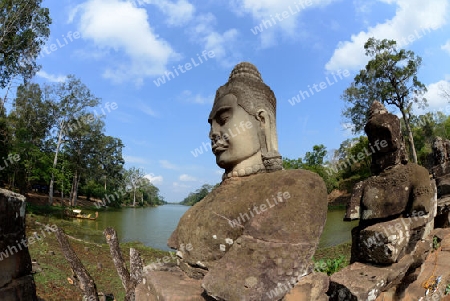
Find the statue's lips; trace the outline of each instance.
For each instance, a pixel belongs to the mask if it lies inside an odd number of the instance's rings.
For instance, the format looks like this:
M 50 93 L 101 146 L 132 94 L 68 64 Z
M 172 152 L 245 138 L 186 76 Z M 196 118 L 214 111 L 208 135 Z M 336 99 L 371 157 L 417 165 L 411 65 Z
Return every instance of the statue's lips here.
M 212 150 L 213 154 L 217 156 L 218 155 L 227 150 L 227 147 L 213 147 Z

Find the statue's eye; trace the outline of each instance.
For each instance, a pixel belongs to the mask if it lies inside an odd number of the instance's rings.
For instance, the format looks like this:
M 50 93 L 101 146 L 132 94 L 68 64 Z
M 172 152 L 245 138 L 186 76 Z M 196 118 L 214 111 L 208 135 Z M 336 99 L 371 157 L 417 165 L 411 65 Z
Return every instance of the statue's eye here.
M 220 114 L 220 115 L 218 119 L 218 123 L 221 125 L 224 125 L 229 119 L 229 114 L 227 113 L 224 113 Z

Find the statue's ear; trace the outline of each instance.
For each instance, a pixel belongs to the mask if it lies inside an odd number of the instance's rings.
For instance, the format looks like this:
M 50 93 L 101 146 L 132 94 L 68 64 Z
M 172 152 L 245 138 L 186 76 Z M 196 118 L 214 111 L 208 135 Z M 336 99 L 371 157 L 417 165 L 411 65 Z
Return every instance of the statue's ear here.
M 261 126 L 265 126 L 264 125 L 269 123 L 269 117 L 267 111 L 261 109 L 257 111 L 256 118 L 261 124 Z

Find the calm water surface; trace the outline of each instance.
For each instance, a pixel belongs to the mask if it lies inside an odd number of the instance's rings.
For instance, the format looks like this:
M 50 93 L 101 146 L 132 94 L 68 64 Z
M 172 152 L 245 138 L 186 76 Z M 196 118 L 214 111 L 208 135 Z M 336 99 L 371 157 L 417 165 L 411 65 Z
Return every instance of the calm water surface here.
M 167 240 L 176 227 L 181 217 L 190 207 L 181 205 L 171 204 L 157 207 L 137 208 L 126 208 L 116 211 L 101 211 L 98 219 L 94 221 L 73 219 L 73 222 L 92 229 L 102 231 L 108 227 L 113 227 L 118 233 L 121 242 L 126 242 L 139 241 L 148 246 L 163 250 L 171 250 L 167 246 Z M 327 221 L 319 244 L 320 248 L 332 246 L 352 240 L 351 239 L 351 230 L 359 222 L 343 222 L 343 218 L 345 211 L 341 210 L 328 211 Z M 100 234 L 81 237 L 79 238 L 100 243 L 106 242 L 104 236 Z

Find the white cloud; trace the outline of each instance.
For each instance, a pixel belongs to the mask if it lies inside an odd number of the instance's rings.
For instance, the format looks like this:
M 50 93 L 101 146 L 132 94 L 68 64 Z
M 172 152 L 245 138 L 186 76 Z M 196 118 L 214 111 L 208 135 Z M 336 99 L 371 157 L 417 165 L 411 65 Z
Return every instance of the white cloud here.
M 236 64 L 239 60 L 241 55 L 238 49 L 239 43 L 238 39 L 239 37 L 239 33 L 237 29 L 233 28 L 229 29 L 222 33 L 217 32 L 213 29 L 216 24 L 216 17 L 211 13 L 200 15 L 195 18 L 196 22 L 189 30 L 192 41 L 201 45 L 205 51 L 214 51 L 214 58 L 218 60 L 220 64 L 227 68 Z
M 38 76 L 47 80 L 51 82 L 63 82 L 65 81 L 67 77 L 62 75 L 56 75 L 50 74 L 44 71 L 39 71 L 35 74 Z
M 167 160 L 160 160 L 159 162 L 162 168 L 173 170 L 174 170 L 178 169 L 178 165 L 177 167 L 176 165 L 171 163 Z
M 449 100 L 444 97 L 442 88 L 449 90 L 450 86 L 450 80 L 441 80 L 437 82 L 427 85 L 427 92 L 423 95 L 427 100 L 428 106 L 424 109 L 418 109 L 417 107 L 415 111 L 419 114 L 430 111 L 440 111 L 446 114 L 450 114 Z
M 162 184 L 163 182 L 163 176 L 156 176 L 152 174 L 148 174 L 144 176 L 146 178 L 154 185 Z
M 186 184 L 182 184 L 177 182 L 173 182 L 172 185 L 174 189 L 175 187 L 175 191 L 179 191 L 186 188 L 190 188 L 191 186 Z
M 192 19 L 195 12 L 195 8 L 189 1 L 185 0 L 179 0 L 175 2 L 171 2 L 166 0 L 136 0 L 140 5 L 144 4 L 153 4 L 157 6 L 167 17 L 166 23 L 171 26 L 182 26 L 189 22 Z
M 199 104 L 212 104 L 214 99 L 214 95 L 204 96 L 203 96 L 200 94 L 193 94 L 193 92 L 189 90 L 184 90 L 181 94 L 179 98 L 180 100 L 192 103 Z
M 180 174 L 179 180 L 185 182 L 194 182 L 198 180 L 194 177 L 186 174 L 182 174 L 181 176 Z
M 276 44 L 277 33 L 279 32 L 291 38 L 299 36 L 300 31 L 298 24 L 298 18 L 304 11 L 312 8 L 325 6 L 336 0 L 319 0 L 303 1 L 281 0 L 234 0 L 231 4 L 233 11 L 238 15 L 250 14 L 253 18 L 255 22 L 255 26 L 261 26 L 262 32 L 259 33 L 262 48 L 267 48 Z M 250 29 L 256 30 L 255 28 Z
M 449 53 L 450 55 L 450 40 L 449 40 L 445 43 L 447 44 L 442 45 L 441 48 L 443 50 Z
M 128 80 L 132 80 L 138 85 L 142 84 L 145 77 L 161 74 L 166 70 L 167 63 L 172 59 L 178 58 L 178 56 L 168 43 L 159 37 L 150 26 L 147 13 L 144 8 L 139 8 L 129 2 L 125 2 L 117 0 L 88 0 L 74 9 L 69 22 L 73 21 L 74 17 L 79 16 L 78 21 L 78 29 L 83 39 L 92 41 L 97 49 L 103 52 L 107 50 L 111 57 L 112 52 L 120 53 L 124 53 L 126 58 L 121 60 L 114 60 L 114 63 L 109 63 L 104 71 L 103 76 L 117 82 L 122 82 Z
M 399 42 L 400 46 L 403 48 L 415 40 L 419 39 L 430 32 L 443 26 L 446 22 L 449 0 L 431 0 L 427 1 L 417 0 L 379 0 L 388 4 L 397 5 L 396 15 L 392 19 L 388 20 L 384 23 L 371 27 L 366 31 L 362 31 L 357 34 L 351 36 L 351 40 L 339 43 L 337 48 L 325 67 L 328 71 L 332 71 L 340 69 L 346 69 L 357 70 L 364 66 L 368 59 L 364 53 L 364 44 L 370 37 L 374 37 L 378 39 L 393 39 Z
M 147 115 L 154 117 L 158 116 L 157 115 L 157 113 L 149 106 L 141 102 L 137 105 L 139 110 L 140 110 Z

